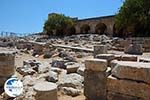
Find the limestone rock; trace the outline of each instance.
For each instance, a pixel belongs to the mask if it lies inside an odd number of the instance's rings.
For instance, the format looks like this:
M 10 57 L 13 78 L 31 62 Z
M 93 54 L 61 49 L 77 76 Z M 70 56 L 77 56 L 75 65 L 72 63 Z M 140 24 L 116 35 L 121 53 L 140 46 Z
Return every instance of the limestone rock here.
M 140 62 L 150 63 L 150 59 L 148 58 L 140 58 L 139 61 Z
M 135 55 L 130 55 L 124 54 L 126 55 L 122 55 L 121 58 L 122 61 L 137 61 L 137 58 L 139 58 Z
M 60 87 L 71 87 L 76 89 L 80 89 L 84 86 L 83 85 L 82 83 L 84 82 L 84 80 L 83 76 L 79 76 L 81 75 L 74 73 L 70 73 L 72 74 L 67 74 L 62 76 L 61 78 L 60 76 L 60 79 L 57 83 L 59 88 Z
M 98 71 L 106 71 L 107 69 L 107 61 L 103 59 L 89 59 L 85 61 L 85 66 L 87 70 Z
M 126 47 L 124 52 L 128 54 L 142 55 L 143 53 L 143 49 L 141 44 L 130 44 L 130 45 Z
M 76 73 L 78 68 L 81 66 L 77 63 L 71 62 L 68 62 L 68 63 L 64 65 L 68 66 L 66 67 L 67 73 Z M 69 63 L 71 64 L 67 64 Z
M 103 59 L 107 60 L 109 68 L 110 66 L 110 62 L 115 58 L 113 54 L 100 54 L 96 55 L 96 58 L 99 59 Z
M 81 93 L 82 92 L 78 89 L 75 89 L 71 87 L 62 87 L 63 93 L 70 96 L 74 97 L 80 95 Z
M 150 94 L 149 96 L 150 92 L 150 86 L 149 84 L 141 83 L 133 81 L 127 80 L 120 80 L 110 76 L 107 78 L 107 87 L 108 91 L 110 91 L 123 94 L 132 96 L 137 97 L 142 99 L 140 100 L 150 100 Z
M 30 59 L 28 60 L 23 61 L 23 65 L 32 66 L 30 67 L 37 66 L 40 64 L 41 64 L 41 63 L 35 60 Z
M 46 52 L 48 53 L 44 53 L 43 57 L 44 59 L 51 58 L 53 54 L 50 52 Z
M 53 60 L 51 66 L 54 67 L 65 69 L 66 69 L 65 61 L 61 60 Z
M 95 58 L 97 54 L 107 54 L 107 46 L 105 45 L 95 45 L 94 48 L 94 58 Z
M 138 97 L 127 95 L 115 92 L 113 92 L 109 91 L 107 94 L 107 100 L 143 100 Z
M 24 86 L 33 86 L 36 82 L 36 78 L 29 75 L 28 75 L 24 77 L 23 78 L 23 82 Z
M 83 66 L 85 65 L 81 66 L 77 69 L 77 73 L 81 75 L 82 76 L 84 76 L 85 66 Z
M 58 80 L 58 74 L 56 72 L 50 71 L 49 72 L 49 77 L 46 79 L 50 82 L 52 82 L 56 83 Z
M 38 100 L 47 100 L 49 98 L 52 100 L 58 100 L 57 95 L 57 85 L 53 83 L 49 82 L 39 82 L 41 83 L 36 83 L 33 87 L 36 92 L 35 99 Z
M 14 51 L 10 51 L 6 49 L 7 50 L 3 50 L 1 51 L 0 49 L 0 76 L 2 77 L 6 77 L 7 78 L 14 74 L 15 72 L 15 52 Z
M 123 79 L 128 79 L 138 81 L 147 82 L 145 83 L 150 83 L 150 76 L 149 78 L 150 74 L 150 63 L 144 63 L 136 62 L 122 61 L 118 61 L 116 66 L 113 68 L 112 73 L 113 76 Z
M 32 75 L 36 73 L 36 71 L 29 67 L 20 67 L 16 69 L 20 74 L 25 76 L 26 75 Z
M 105 80 L 107 80 L 106 73 L 104 72 L 97 72 L 96 70 L 96 72 L 89 70 L 85 70 L 84 77 L 84 81 L 85 79 L 84 84 L 84 95 L 86 96 L 87 100 L 106 100 L 106 85 L 107 81 Z
M 44 62 L 38 65 L 38 73 L 44 73 L 49 71 L 50 65 L 49 63 L 45 62 Z

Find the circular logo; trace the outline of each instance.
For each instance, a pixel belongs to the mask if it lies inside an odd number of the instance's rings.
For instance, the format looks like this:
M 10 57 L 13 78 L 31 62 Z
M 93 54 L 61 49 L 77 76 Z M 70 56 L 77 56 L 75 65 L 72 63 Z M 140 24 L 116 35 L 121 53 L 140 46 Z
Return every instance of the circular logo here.
M 17 78 L 11 78 L 7 80 L 4 85 L 4 89 L 6 94 L 11 97 L 16 97 L 22 94 L 23 90 L 23 83 Z

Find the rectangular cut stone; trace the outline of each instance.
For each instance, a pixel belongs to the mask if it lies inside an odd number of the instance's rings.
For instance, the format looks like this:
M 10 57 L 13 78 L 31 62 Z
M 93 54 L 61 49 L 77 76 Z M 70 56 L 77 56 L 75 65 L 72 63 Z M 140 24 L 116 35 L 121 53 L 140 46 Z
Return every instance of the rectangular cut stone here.
M 150 63 L 150 58 L 139 58 L 139 62 L 141 62 Z
M 121 55 L 114 55 L 114 59 L 120 61 L 121 59 Z
M 132 96 L 119 93 L 115 92 L 108 91 L 107 94 L 107 100 L 143 100 L 138 97 L 136 97 Z
M 133 62 L 127 61 L 118 61 L 116 65 L 112 70 L 112 75 L 119 78 L 124 79 L 128 79 L 138 81 L 147 82 L 145 83 L 150 83 L 150 63 Z
M 124 61 L 137 61 L 137 56 L 135 55 L 127 55 L 125 54 L 121 56 L 121 60 Z
M 107 60 L 109 68 L 110 66 L 110 62 L 115 58 L 113 54 L 100 54 L 96 55 L 96 58 L 99 59 L 103 59 Z
M 143 83 L 139 83 L 135 81 L 125 80 L 120 80 L 110 76 L 107 78 L 107 90 L 110 91 L 119 93 L 132 96 L 137 97 L 142 99 L 140 100 L 150 100 L 150 85 L 148 84 Z M 121 98 L 120 100 L 122 100 Z
M 15 51 L 10 51 L 6 49 L 7 50 L 4 50 L 0 51 L 0 76 L 3 77 L 9 77 L 15 73 Z
M 85 70 L 84 75 L 84 95 L 86 96 L 87 100 L 106 100 L 106 93 L 107 95 L 106 90 L 106 79 L 107 81 L 106 73 L 104 72 L 94 72 L 89 70 Z
M 107 54 L 107 46 L 105 45 L 95 45 L 94 48 L 94 57 L 95 59 L 96 55 L 101 54 Z
M 89 59 L 85 61 L 85 66 L 87 70 L 98 71 L 106 71 L 107 69 L 107 61 L 103 59 Z
M 76 73 L 78 68 L 80 67 L 75 65 L 74 65 L 70 65 L 66 67 L 67 73 Z

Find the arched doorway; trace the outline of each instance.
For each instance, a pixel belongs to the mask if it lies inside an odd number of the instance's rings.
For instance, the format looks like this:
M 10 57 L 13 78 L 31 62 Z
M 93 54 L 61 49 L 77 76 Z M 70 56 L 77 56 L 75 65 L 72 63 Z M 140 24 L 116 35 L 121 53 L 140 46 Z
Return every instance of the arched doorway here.
M 87 24 L 83 24 L 80 28 L 80 33 L 89 33 L 90 29 L 90 26 Z
M 101 34 L 106 34 L 107 27 L 104 23 L 100 22 L 96 25 L 95 29 L 95 33 L 99 34 L 103 35 Z

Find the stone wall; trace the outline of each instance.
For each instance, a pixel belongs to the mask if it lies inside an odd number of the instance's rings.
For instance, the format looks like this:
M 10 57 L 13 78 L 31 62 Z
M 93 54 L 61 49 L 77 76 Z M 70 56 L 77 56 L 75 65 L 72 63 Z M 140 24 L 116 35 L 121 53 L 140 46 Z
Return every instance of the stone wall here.
M 97 58 L 85 60 L 85 66 L 86 68 L 84 74 L 85 80 L 84 85 L 84 93 L 86 97 L 87 100 L 150 100 L 150 66 L 149 68 L 150 64 L 148 61 L 147 63 L 143 62 L 138 62 L 137 60 L 137 56 L 131 55 L 124 55 L 104 54 L 100 54 L 96 56 Z
M 110 16 L 106 16 L 102 17 L 91 18 L 79 20 L 77 21 L 75 26 L 76 30 L 76 33 L 80 33 L 81 32 L 80 29 L 82 25 L 87 24 L 90 26 L 90 33 L 95 33 L 95 28 L 96 26 L 99 22 L 104 23 L 107 27 L 107 28 L 106 32 L 112 35 L 113 33 L 114 19 L 114 15 Z

